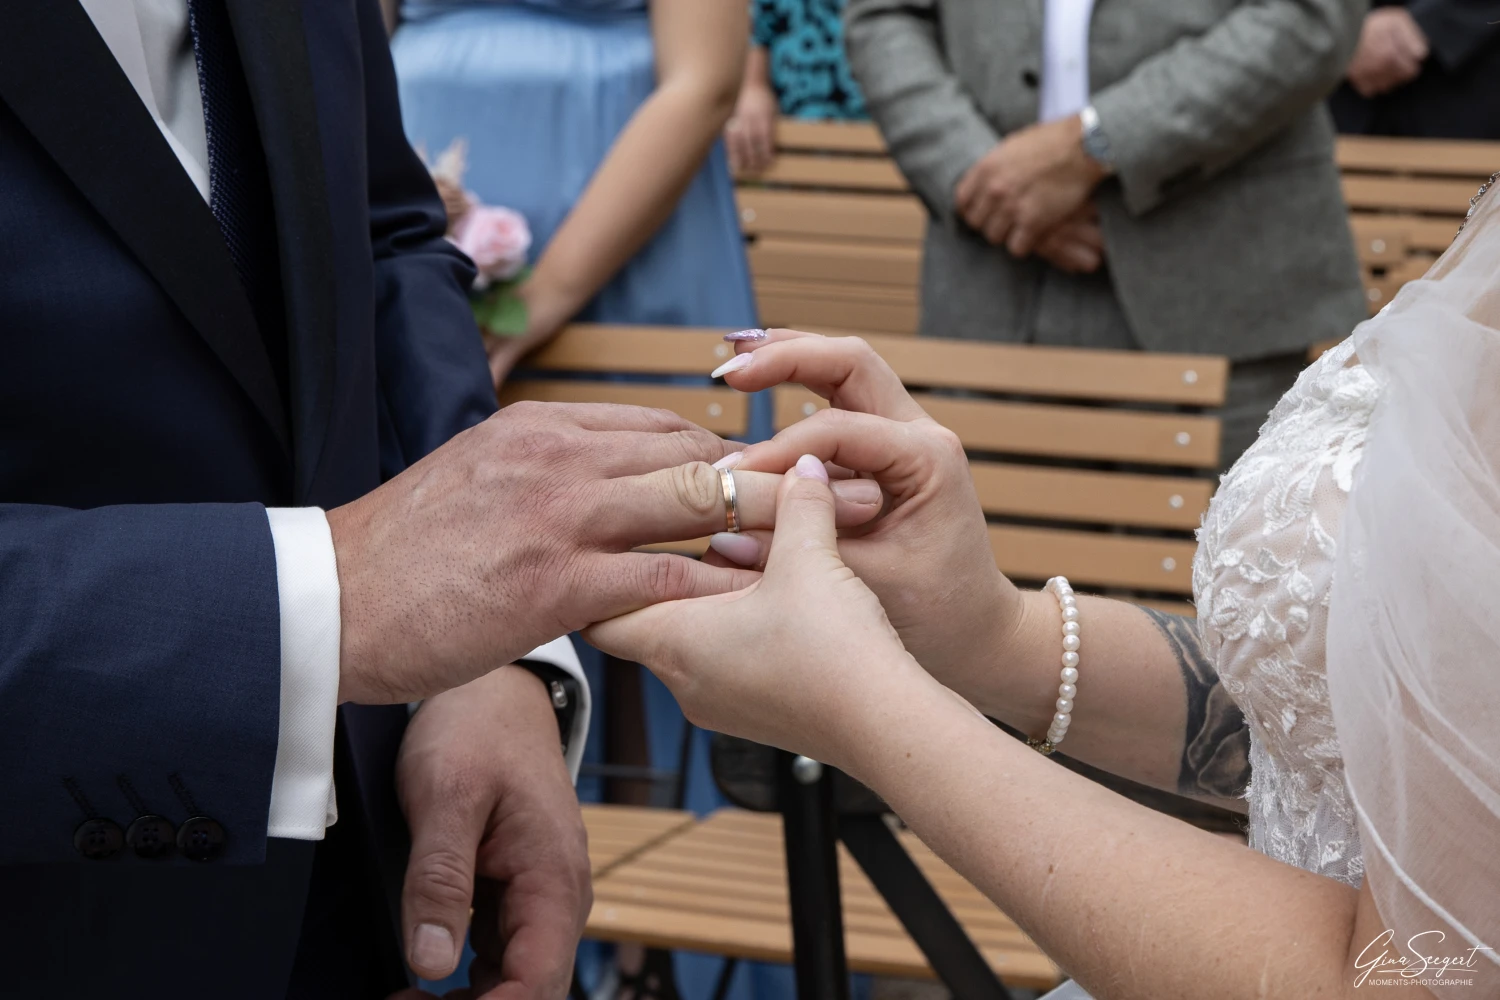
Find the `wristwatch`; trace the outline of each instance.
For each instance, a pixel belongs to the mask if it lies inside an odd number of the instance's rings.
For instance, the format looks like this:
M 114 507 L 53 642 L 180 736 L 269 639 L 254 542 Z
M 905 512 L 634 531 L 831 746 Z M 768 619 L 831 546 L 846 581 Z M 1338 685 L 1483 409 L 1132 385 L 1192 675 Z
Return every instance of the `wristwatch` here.
M 1081 110 L 1079 114 L 1081 125 L 1081 143 L 1084 153 L 1098 163 L 1108 173 L 1114 173 L 1114 164 L 1108 140 L 1102 128 L 1098 112 L 1091 104 Z

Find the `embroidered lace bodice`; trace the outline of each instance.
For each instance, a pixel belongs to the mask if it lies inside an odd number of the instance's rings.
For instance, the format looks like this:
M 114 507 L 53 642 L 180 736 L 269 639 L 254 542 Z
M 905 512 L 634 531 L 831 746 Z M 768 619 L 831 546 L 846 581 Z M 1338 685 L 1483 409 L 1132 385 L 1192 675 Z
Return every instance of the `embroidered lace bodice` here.
M 1257 441 L 1223 477 L 1200 530 L 1193 579 L 1201 638 L 1227 692 L 1242 709 L 1250 729 L 1251 782 L 1247 792 L 1251 846 L 1279 860 L 1358 886 L 1363 879 L 1363 860 L 1329 701 L 1325 670 L 1325 634 L 1339 526 L 1379 389 L 1372 375 L 1352 361 L 1353 343 L 1347 340 L 1312 364 L 1272 411 Z

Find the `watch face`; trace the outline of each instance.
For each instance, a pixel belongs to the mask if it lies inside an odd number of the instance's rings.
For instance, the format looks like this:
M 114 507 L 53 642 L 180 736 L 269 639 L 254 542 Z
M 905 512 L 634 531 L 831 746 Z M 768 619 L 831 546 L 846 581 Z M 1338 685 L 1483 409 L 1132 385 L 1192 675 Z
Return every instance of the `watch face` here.
M 1083 137 L 1082 145 L 1086 154 L 1097 161 L 1106 166 L 1110 165 L 1108 142 L 1103 135 L 1096 131 L 1091 131 Z

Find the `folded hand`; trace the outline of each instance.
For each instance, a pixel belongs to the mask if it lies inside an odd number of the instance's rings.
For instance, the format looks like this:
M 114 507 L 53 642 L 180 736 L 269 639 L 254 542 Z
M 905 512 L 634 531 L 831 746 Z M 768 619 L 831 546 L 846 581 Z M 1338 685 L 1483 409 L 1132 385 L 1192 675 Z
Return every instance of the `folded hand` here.
M 972 166 L 959 181 L 955 190 L 955 208 L 964 221 L 994 246 L 1005 246 L 1014 256 L 1023 257 L 1033 253 L 1046 236 L 1082 208 L 1105 173 L 1102 167 L 1082 151 L 1080 119 L 1073 117 L 1026 127 L 1009 135 Z

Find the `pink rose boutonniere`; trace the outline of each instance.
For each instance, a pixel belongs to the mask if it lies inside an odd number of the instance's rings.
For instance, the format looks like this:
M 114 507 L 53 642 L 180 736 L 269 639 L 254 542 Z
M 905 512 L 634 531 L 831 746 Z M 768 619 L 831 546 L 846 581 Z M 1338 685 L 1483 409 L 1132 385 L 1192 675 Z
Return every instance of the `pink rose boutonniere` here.
M 474 286 L 475 291 L 483 291 L 493 283 L 514 280 L 525 269 L 528 251 L 531 244 L 531 234 L 525 218 L 515 211 L 507 208 L 476 203 L 471 205 L 454 226 L 451 237 L 461 250 L 473 260 L 478 270 Z
M 477 273 L 471 293 L 471 303 L 477 321 L 484 332 L 497 336 L 514 337 L 524 335 L 527 326 L 528 309 L 516 290 L 529 273 L 527 258 L 532 239 L 526 219 L 520 213 L 508 208 L 484 204 L 462 186 L 462 176 L 466 167 L 466 143 L 459 137 L 440 155 L 431 170 L 449 216 L 448 238 L 474 262 Z

